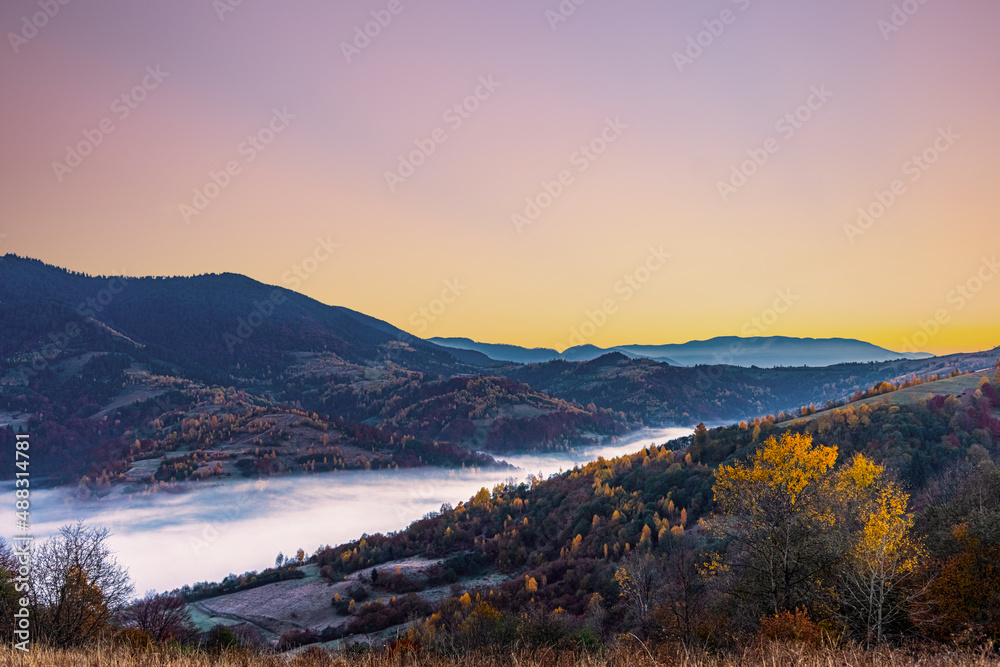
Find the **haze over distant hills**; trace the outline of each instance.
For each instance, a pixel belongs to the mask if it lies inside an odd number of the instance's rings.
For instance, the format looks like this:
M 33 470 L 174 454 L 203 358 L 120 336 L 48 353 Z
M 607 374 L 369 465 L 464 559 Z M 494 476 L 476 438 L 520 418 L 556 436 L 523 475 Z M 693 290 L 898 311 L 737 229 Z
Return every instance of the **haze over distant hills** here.
M 549 348 L 526 348 L 512 345 L 481 343 L 465 338 L 432 338 L 428 341 L 444 347 L 479 352 L 496 361 L 523 363 L 543 363 L 555 360 L 578 361 L 590 361 L 610 352 L 618 352 L 630 358 L 646 358 L 677 366 L 716 365 L 721 364 L 745 367 L 757 366 L 763 368 L 783 366 L 790 367 L 806 366 L 819 367 L 847 363 L 865 363 L 904 359 L 926 359 L 934 356 L 926 353 L 899 353 L 860 340 L 837 338 L 822 339 L 785 337 L 781 336 L 744 338 L 732 336 L 722 336 L 703 341 L 693 341 L 681 344 L 645 345 L 626 345 L 609 348 L 601 348 L 591 345 L 583 345 L 570 348 L 561 353 Z

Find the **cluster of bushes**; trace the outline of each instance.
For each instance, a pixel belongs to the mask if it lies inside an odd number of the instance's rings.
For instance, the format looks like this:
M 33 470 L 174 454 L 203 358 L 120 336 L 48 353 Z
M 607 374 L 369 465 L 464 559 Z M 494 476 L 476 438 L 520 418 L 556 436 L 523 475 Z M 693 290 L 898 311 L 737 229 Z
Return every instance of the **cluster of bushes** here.
M 431 604 L 413 593 L 400 597 L 394 597 L 387 603 L 376 601 L 366 603 L 358 609 L 346 627 L 345 635 L 370 633 L 430 615 L 432 609 Z
M 356 604 L 367 600 L 370 594 L 367 588 L 359 582 L 353 584 L 349 587 L 346 595 L 335 594 L 332 601 L 333 608 L 341 615 L 347 615 L 353 612 Z
M 437 586 L 445 584 L 455 584 L 462 577 L 473 577 L 481 575 L 490 569 L 492 563 L 481 551 L 464 551 L 447 557 L 441 564 L 436 563 L 428 567 L 424 572 L 428 585 Z
M 252 572 L 241 575 L 231 575 L 219 583 L 200 582 L 190 586 L 185 586 L 175 592 L 186 602 L 194 602 L 223 595 L 251 589 L 277 582 L 304 578 L 306 574 L 293 565 L 276 568 L 268 568 L 258 573 Z
M 414 593 L 424 590 L 425 586 L 424 581 L 418 577 L 411 577 L 401 572 L 399 568 L 392 572 L 373 568 L 370 575 L 372 585 L 380 589 L 391 593 L 398 594 Z
M 497 602 L 497 595 L 477 593 L 448 599 L 421 624 L 413 627 L 406 637 L 412 642 L 441 655 L 460 656 L 482 651 L 501 654 L 513 652 L 519 648 L 533 650 L 545 648 L 571 652 L 581 649 L 588 650 L 598 649 L 605 639 L 595 627 L 595 618 L 591 616 L 578 617 L 561 610 L 549 611 L 538 605 L 527 605 L 520 609 L 509 609 Z
M 340 614 L 347 614 L 349 609 L 352 616 L 347 624 L 339 626 L 329 626 L 319 633 L 308 630 L 293 630 L 283 633 L 278 644 L 278 650 L 286 650 L 313 643 L 330 641 L 353 635 L 372 633 L 407 622 L 423 618 L 431 614 L 433 608 L 431 604 L 413 593 L 400 597 L 393 596 L 388 602 L 374 601 L 361 604 L 368 596 L 368 591 L 362 586 L 356 585 L 349 590 L 349 596 L 339 596 L 334 598 L 334 606 Z

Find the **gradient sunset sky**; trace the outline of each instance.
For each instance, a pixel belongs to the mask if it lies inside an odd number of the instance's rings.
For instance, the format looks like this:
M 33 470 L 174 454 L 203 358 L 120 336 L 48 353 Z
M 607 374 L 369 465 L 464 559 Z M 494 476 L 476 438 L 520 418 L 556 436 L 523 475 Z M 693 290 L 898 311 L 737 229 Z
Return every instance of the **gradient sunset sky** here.
M 992 0 L 900 0 L 655 2 L 650 0 L 432 1 L 207 0 L 152 3 L 13 0 L 0 7 L 3 155 L 0 176 L 0 254 L 11 252 L 90 274 L 167 275 L 237 272 L 377 317 L 422 337 L 455 336 L 532 346 L 651 344 L 743 334 L 860 338 L 898 351 L 908 345 L 935 354 L 1000 346 L 1000 220 L 997 203 L 1000 150 L 1000 4 Z M 436 133 L 441 142 L 402 183 L 385 175 Z M 236 172 L 197 215 L 183 212 L 228 164 Z M 77 162 L 66 151 L 99 135 L 102 140 Z M 720 189 L 747 160 L 752 175 L 737 187 Z M 526 199 L 549 205 L 528 225 L 514 222 L 530 212 Z M 880 212 L 884 214 L 858 227 L 859 208 Z

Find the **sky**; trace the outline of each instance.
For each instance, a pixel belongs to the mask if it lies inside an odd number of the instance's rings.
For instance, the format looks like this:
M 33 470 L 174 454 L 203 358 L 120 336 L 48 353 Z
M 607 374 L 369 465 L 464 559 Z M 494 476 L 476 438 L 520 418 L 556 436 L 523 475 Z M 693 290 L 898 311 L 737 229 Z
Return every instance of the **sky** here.
M 677 1 L 628 0 L 442 1 L 188 0 L 166 3 L 11 0 L 0 5 L 0 82 L 0 249 L 90 274 L 171 275 L 235 272 L 383 319 L 420 337 L 453 336 L 538 347 L 672 343 L 723 335 L 773 335 L 859 338 L 896 350 L 944 353 L 1000 346 L 1000 230 L 996 192 L 1000 97 L 1000 4 L 989 0 Z

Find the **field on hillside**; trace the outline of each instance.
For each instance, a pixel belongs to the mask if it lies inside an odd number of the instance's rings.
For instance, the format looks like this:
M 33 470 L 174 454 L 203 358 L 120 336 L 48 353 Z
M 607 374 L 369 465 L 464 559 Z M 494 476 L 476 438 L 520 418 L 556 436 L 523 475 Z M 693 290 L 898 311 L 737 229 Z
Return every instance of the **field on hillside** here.
M 233 593 L 220 595 L 187 604 L 195 627 L 204 632 L 217 625 L 233 627 L 247 623 L 267 642 L 276 643 L 282 634 L 289 631 L 309 629 L 319 634 L 326 627 L 346 628 L 352 617 L 336 612 L 331 603 L 336 594 L 350 598 L 352 586 L 368 584 L 366 601 L 386 604 L 396 596 L 391 592 L 371 587 L 370 569 L 344 577 L 343 581 L 331 582 L 320 576 L 318 565 L 308 564 L 299 569 L 307 576 L 302 578 L 283 581 Z M 424 579 L 428 568 L 442 563 L 444 559 L 429 559 L 417 557 L 383 563 L 378 568 L 386 572 L 401 574 L 416 580 Z M 420 592 L 420 598 L 436 604 L 451 596 L 450 585 L 426 585 Z M 465 578 L 462 583 L 466 588 L 498 586 L 509 577 L 498 574 L 488 574 L 483 576 Z M 400 633 L 400 627 L 392 627 L 378 634 L 377 640 L 391 641 Z M 331 648 L 339 647 L 342 642 L 338 640 L 325 644 Z M 376 639 L 373 633 L 368 633 L 368 639 Z
M 912 405 L 936 395 L 949 396 L 959 396 L 968 391 L 974 391 L 984 378 L 988 379 L 993 376 L 993 369 L 942 379 L 936 381 L 908 387 L 880 395 L 866 398 L 846 404 L 856 408 L 862 405 L 874 406 L 878 404 L 899 405 Z M 793 420 L 789 425 L 806 423 L 830 413 L 830 410 L 821 410 L 809 415 Z

